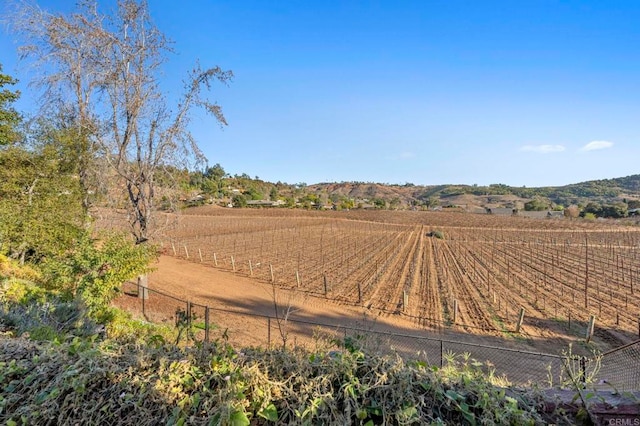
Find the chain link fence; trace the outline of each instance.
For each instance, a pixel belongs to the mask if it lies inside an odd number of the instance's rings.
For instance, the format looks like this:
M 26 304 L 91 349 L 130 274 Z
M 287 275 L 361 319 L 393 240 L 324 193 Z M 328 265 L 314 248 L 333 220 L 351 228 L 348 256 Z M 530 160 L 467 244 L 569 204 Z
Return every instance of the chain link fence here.
M 470 358 L 480 363 L 485 372 L 503 383 L 518 386 L 536 386 L 543 388 L 566 385 L 572 380 L 576 383 L 594 382 L 614 386 L 618 391 L 640 389 L 640 341 L 606 353 L 597 359 L 577 356 L 562 356 L 466 342 L 376 330 L 372 327 L 364 327 L 324 324 L 291 318 L 261 315 L 211 307 L 190 302 L 159 291 L 146 288 L 148 298 L 138 298 L 136 302 L 127 304 L 133 314 L 150 322 L 170 324 L 190 330 L 190 337 L 202 342 L 212 342 L 223 338 L 236 347 L 304 346 L 310 349 L 326 348 L 328 343 L 353 344 L 381 354 L 396 354 L 406 360 L 414 360 L 441 367 L 452 354 L 468 354 Z M 129 282 L 124 284 L 124 293 L 130 296 L 138 296 L 141 288 L 138 284 Z
M 600 369 L 598 375 L 599 385 L 614 388 L 611 389 L 619 392 L 640 390 L 640 340 L 602 354 Z

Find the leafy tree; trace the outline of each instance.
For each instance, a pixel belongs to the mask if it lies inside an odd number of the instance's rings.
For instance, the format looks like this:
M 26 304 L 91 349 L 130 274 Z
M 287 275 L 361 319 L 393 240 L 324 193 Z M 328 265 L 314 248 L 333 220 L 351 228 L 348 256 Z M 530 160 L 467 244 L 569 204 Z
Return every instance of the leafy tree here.
M 550 203 L 547 201 L 540 198 L 536 198 L 530 201 L 529 201 L 524 204 L 524 207 L 526 211 L 541 211 L 548 210 L 550 207 Z
M 278 197 L 279 196 L 277 186 L 276 188 L 275 186 L 271 188 L 269 195 L 270 200 L 273 201 L 277 201 Z
M 372 200 L 373 203 L 376 208 L 383 209 L 386 207 L 386 202 L 384 199 L 378 198 L 376 198 Z
M 432 208 L 437 207 L 440 205 L 440 199 L 436 197 L 432 196 L 433 197 L 429 197 L 425 202 L 425 204 L 428 208 Z
M 602 217 L 611 218 L 622 218 L 628 216 L 628 208 L 627 204 L 623 203 L 613 203 L 611 204 L 607 204 L 602 206 L 601 213 Z
M 20 95 L 20 91 L 13 91 L 3 88 L 8 85 L 15 85 L 17 80 L 8 75 L 2 73 L 2 64 L 0 64 L 0 147 L 8 145 L 18 141 L 19 137 L 19 133 L 17 129 L 21 121 L 21 115 L 10 105 L 18 99 Z
M 252 200 L 262 200 L 263 198 L 263 194 L 254 187 L 252 186 L 251 186 L 245 190 L 243 194 Z
M 296 203 L 295 198 L 291 197 L 286 197 L 285 200 L 285 206 L 289 208 L 291 208 L 295 207 Z
M 122 282 L 147 272 L 149 263 L 156 255 L 155 247 L 146 244 L 142 245 L 135 245 L 131 239 L 124 234 L 104 235 L 98 245 L 85 232 L 71 250 L 56 258 L 47 259 L 43 265 L 43 271 L 49 288 L 65 293 L 70 297 L 80 299 L 86 307 L 91 316 L 100 320 L 107 320 L 104 316 L 109 314 L 109 305 L 113 298 L 119 293 Z
M 581 216 L 586 217 L 587 214 L 592 215 L 594 219 L 596 217 L 600 217 L 602 214 L 602 207 L 600 204 L 593 202 L 589 202 L 583 209 L 581 213 Z
M 245 196 L 241 194 L 235 194 L 232 198 L 232 203 L 233 207 L 241 208 L 247 206 L 247 200 Z
M 219 181 L 223 179 L 227 174 L 222 166 L 218 163 L 217 162 L 214 166 L 210 167 L 207 168 L 204 174 L 205 176 L 206 177 L 215 181 Z
M 70 247 L 83 230 L 84 214 L 80 200 L 81 192 L 78 182 L 74 174 L 70 172 L 51 145 L 45 145 L 37 150 L 28 150 L 24 147 L 14 146 L 0 151 L 0 241 L 5 249 L 12 257 L 19 258 L 23 262 L 27 259 L 35 260 L 47 257 L 60 255 Z

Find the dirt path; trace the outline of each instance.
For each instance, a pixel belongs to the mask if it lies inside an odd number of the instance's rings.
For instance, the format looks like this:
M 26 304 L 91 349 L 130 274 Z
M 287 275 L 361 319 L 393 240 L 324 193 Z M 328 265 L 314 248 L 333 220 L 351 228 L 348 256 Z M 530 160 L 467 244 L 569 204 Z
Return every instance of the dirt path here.
M 215 323 L 245 337 L 240 339 L 240 343 L 253 344 L 265 344 L 259 339 L 264 339 L 265 319 L 255 320 L 245 314 L 273 316 L 275 311 L 274 304 L 273 287 L 267 283 L 202 264 L 167 256 L 161 256 L 149 278 L 149 288 L 164 292 L 179 298 L 219 309 L 225 309 L 232 312 L 215 311 Z M 569 344 L 562 340 L 518 339 L 511 337 L 482 336 L 464 333 L 448 328 L 444 328 L 437 332 L 432 328 L 424 328 L 417 325 L 414 319 L 404 319 L 398 316 L 365 308 L 335 303 L 323 297 L 300 292 L 290 289 L 276 288 L 276 298 L 280 310 L 291 306 L 290 319 L 338 326 L 338 325 L 362 328 L 373 331 L 415 335 L 503 347 L 557 354 Z M 120 304 L 132 306 L 139 302 L 131 296 L 122 296 L 130 300 L 121 300 Z M 277 339 L 277 331 L 272 331 L 272 339 Z

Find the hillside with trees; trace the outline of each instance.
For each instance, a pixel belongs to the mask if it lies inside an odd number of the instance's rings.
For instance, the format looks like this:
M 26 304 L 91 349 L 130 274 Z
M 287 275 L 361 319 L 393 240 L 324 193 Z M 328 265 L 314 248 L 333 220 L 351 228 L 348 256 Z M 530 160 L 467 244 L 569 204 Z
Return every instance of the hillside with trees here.
M 251 177 L 247 174 L 229 175 L 219 163 L 202 171 L 185 172 L 189 179 L 182 184 L 184 205 L 217 204 L 221 206 L 246 207 L 272 207 L 334 209 L 389 209 L 394 210 L 455 208 L 465 211 L 483 211 L 488 208 L 499 208 L 529 211 L 559 211 L 570 208 L 579 210 L 581 214 L 593 214 L 597 217 L 626 217 L 640 206 L 640 175 L 611 179 L 590 181 L 557 187 L 514 187 L 503 184 L 493 184 L 488 186 L 468 185 L 416 185 L 411 183 L 399 184 L 364 182 L 321 183 L 308 185 L 304 183 L 288 184 L 280 182 L 274 183 Z

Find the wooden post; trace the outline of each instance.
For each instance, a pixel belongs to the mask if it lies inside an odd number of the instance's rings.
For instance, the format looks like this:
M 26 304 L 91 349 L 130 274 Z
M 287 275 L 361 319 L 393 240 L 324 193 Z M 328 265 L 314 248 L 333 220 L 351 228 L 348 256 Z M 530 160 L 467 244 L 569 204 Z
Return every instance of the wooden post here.
M 325 297 L 327 296 L 327 279 L 326 274 L 323 274 L 324 293 Z
M 138 298 L 142 299 L 144 300 L 149 298 L 148 289 L 148 277 L 145 273 L 145 275 L 140 275 L 137 277 L 138 291 Z
M 205 343 L 209 343 L 210 339 L 210 309 L 207 305 L 205 308 Z
M 231 256 L 231 260 L 233 272 L 236 272 L 236 269 L 234 256 Z
M 174 244 L 173 242 L 171 243 L 173 254 L 175 257 L 177 254 L 176 249 Z
M 215 252 L 213 254 L 214 261 L 214 265 L 217 267 L 218 265 L 217 256 Z
M 299 273 L 300 272 L 296 270 L 295 274 L 296 278 L 297 287 L 300 287 L 301 283 Z
M 360 283 L 360 281 L 358 281 L 358 304 L 362 303 L 362 287 Z
M 458 306 L 458 301 L 459 300 L 455 299 L 453 305 L 453 323 L 455 326 L 457 322 Z
M 516 327 L 516 333 L 520 333 L 520 330 L 524 319 L 525 311 L 524 307 L 521 307 L 520 309 L 519 318 Z
M 198 248 L 199 258 L 201 263 L 203 262 L 203 258 L 202 253 L 200 248 Z
M 586 338 L 586 342 L 589 343 L 592 337 L 594 332 L 595 322 L 595 315 L 591 315 L 590 318 L 589 324 L 587 329 Z
M 186 259 L 189 259 L 189 253 L 186 245 L 184 245 L 185 255 L 186 255 Z
M 403 312 L 406 312 L 408 307 L 408 301 L 409 297 L 406 291 L 407 290 L 403 290 Z
M 252 263 L 250 259 L 248 262 L 249 266 L 250 276 L 253 276 L 253 272 Z
M 269 264 L 270 273 L 271 281 L 271 282 L 275 282 L 274 273 L 272 264 Z
M 585 273 L 584 294 L 584 305 L 585 309 L 588 308 L 588 291 L 589 273 L 588 252 L 588 242 L 586 234 L 585 235 Z

